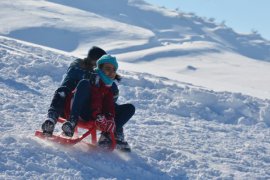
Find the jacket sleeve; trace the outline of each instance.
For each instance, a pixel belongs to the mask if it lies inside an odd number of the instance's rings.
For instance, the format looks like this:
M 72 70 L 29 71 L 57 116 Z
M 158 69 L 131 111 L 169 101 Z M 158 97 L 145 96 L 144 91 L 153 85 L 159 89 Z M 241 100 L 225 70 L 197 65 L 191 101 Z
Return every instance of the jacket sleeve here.
M 66 75 L 63 81 L 62 82 L 61 86 L 64 87 L 66 87 L 71 91 L 75 89 L 78 83 L 78 80 L 74 79 L 71 78 Z
M 81 59 L 77 59 L 71 63 L 62 81 L 61 86 L 64 86 L 70 89 L 70 91 L 74 90 L 78 84 L 80 80 L 85 79 L 90 79 L 92 75 L 92 71 L 94 70 L 86 70 L 82 69 L 81 65 L 80 65 L 82 61 Z
M 78 72 L 77 67 L 77 65 L 79 61 L 78 59 L 76 60 L 70 64 L 69 68 L 68 68 L 66 73 L 65 74 L 61 83 L 61 86 L 67 87 L 70 91 L 74 90 L 76 87 L 79 81 L 79 78 L 77 76 Z

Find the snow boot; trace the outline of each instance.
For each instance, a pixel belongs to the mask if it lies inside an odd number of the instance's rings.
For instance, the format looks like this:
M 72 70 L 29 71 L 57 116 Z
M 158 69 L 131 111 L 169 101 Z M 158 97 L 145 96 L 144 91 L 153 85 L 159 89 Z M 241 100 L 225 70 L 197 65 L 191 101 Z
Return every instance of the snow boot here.
M 111 135 L 107 132 L 101 132 L 100 138 L 99 138 L 98 142 L 98 146 L 102 148 L 103 149 L 110 149 L 111 147 L 112 142 L 110 136 Z
M 131 149 L 128 143 L 125 139 L 124 137 L 124 133 L 122 132 L 117 132 L 115 133 L 116 145 L 116 149 L 117 149 L 124 152 L 131 152 Z
M 49 118 L 42 124 L 42 128 L 41 126 L 44 135 L 47 136 L 52 136 L 55 126 L 56 122 L 54 119 L 50 118 Z
M 76 120 L 73 118 L 71 118 L 62 125 L 62 129 L 64 134 L 65 135 L 69 137 L 72 137 L 74 133 L 75 128 L 77 124 L 77 120 Z

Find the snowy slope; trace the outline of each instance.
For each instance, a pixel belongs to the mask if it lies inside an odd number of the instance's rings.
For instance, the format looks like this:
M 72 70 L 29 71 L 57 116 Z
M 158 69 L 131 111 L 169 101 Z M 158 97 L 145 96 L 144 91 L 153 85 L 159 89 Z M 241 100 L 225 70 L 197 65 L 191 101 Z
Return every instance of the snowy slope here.
M 42 0 L 18 0 L 14 1 L 0 1 L 1 13 L 1 23 L 0 33 L 12 37 L 53 47 L 71 52 L 74 51 L 83 54 L 92 42 L 103 45 L 106 49 L 111 50 L 114 54 L 140 50 L 153 47 L 158 47 L 169 44 L 177 44 L 197 42 L 211 42 L 223 47 L 223 49 L 231 50 L 246 56 L 257 59 L 270 60 L 270 42 L 265 40 L 258 34 L 240 34 L 235 32 L 230 28 L 223 24 L 219 25 L 206 18 L 201 18 L 193 14 L 169 10 L 156 7 L 148 4 L 140 0 L 114 0 L 113 3 L 109 0 L 101 0 L 97 1 L 91 0 L 80 0 L 79 2 L 71 0 L 50 0 L 46 1 Z M 47 40 L 44 40 L 43 35 L 47 36 Z
M 49 0 L 49 1 L 77 8 L 89 12 L 93 12 L 100 15 L 129 25 L 133 25 L 147 29 L 153 32 L 154 36 L 150 39 L 147 45 L 130 48 L 131 47 L 126 47 L 126 49 L 121 49 L 120 52 L 129 52 L 132 50 L 139 50 L 146 49 L 146 47 L 154 47 L 169 44 L 179 44 L 189 42 L 203 41 L 216 43 L 224 48 L 227 48 L 249 57 L 257 59 L 269 60 L 270 50 L 270 42 L 264 39 L 258 34 L 254 33 L 248 34 L 242 34 L 235 32 L 224 24 L 219 25 L 212 20 L 213 18 L 208 19 L 199 17 L 191 13 L 187 13 L 175 10 L 170 10 L 153 6 L 141 0 L 115 0 L 113 5 L 110 0 L 102 0 L 98 1 L 90 0 L 81 0 L 80 3 L 70 0 Z
M 121 62 L 127 62 L 127 66 L 121 66 L 128 70 L 146 72 L 175 80 L 193 84 L 217 91 L 224 91 L 237 92 L 257 97 L 270 99 L 270 66 L 268 62 L 270 55 L 270 42 L 264 39 L 258 34 L 241 34 L 234 32 L 231 28 L 215 23 L 209 19 L 199 17 L 193 14 L 159 8 L 148 4 L 140 0 L 114 0 L 112 4 L 111 0 L 80 0 L 79 2 L 71 0 L 52 0 L 48 1 L 42 0 L 17 0 L 15 1 L 0 1 L 0 8 L 0 34 L 45 46 L 62 50 L 76 56 L 84 57 L 91 46 L 96 45 L 117 56 Z
M 1 11 L 0 13 L 1 17 L 0 25 L 1 23 L 0 33 L 19 39 L 54 48 L 70 52 L 78 49 L 85 54 L 89 48 L 89 47 L 94 41 L 98 45 L 106 45 L 105 48 L 110 47 L 125 47 L 135 46 L 147 43 L 148 39 L 152 37 L 153 33 L 149 30 L 119 22 L 114 20 L 103 17 L 97 14 L 70 7 L 48 2 L 41 0 L 17 0 L 15 1 L 1 1 L 0 4 Z
M 181 82 L 144 73 L 138 73 L 130 71 L 119 71 L 125 77 L 119 87 L 121 96 L 119 103 L 130 102 L 136 106 L 137 110 L 135 115 L 125 128 L 125 133 L 133 149 L 132 154 L 106 153 L 90 151 L 82 144 L 69 148 L 45 142 L 34 137 L 34 130 L 39 128 L 45 116 L 51 97 L 68 65 L 74 58 L 59 52 L 0 36 L 0 115 L 2 119 L 0 125 L 0 179 L 114 179 L 213 179 L 217 178 L 228 179 L 270 179 L 270 161 L 269 157 L 270 149 L 270 101 L 244 95 L 237 93 L 212 91 Z
M 193 14 L 158 8 L 138 0 L 116 0 L 112 1 L 108 0 L 82 0 L 78 1 L 66 0 L 18 0 L 14 1 L 0 1 L 0 47 L 0 115 L 2 119 L 0 125 L 0 179 L 177 179 L 270 179 L 270 139 L 270 75 L 269 68 L 270 43 L 258 34 L 240 34 L 223 25 L 218 25 L 210 20 L 198 17 Z M 93 152 L 82 144 L 70 148 L 64 147 L 42 141 L 34 137 L 34 131 L 39 128 L 43 121 L 52 96 L 69 64 L 75 57 L 84 56 L 92 45 L 98 45 L 117 56 L 120 61 L 120 73 L 125 77 L 120 85 L 120 96 L 119 103 L 131 102 L 137 107 L 136 114 L 126 126 L 125 132 L 133 150 L 131 154 Z

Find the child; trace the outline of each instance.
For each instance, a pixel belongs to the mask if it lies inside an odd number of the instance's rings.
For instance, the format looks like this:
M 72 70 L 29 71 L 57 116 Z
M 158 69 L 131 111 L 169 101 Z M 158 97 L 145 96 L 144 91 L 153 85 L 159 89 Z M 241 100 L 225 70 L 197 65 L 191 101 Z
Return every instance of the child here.
M 118 64 L 115 57 L 108 55 L 103 55 L 97 62 L 97 67 L 94 74 L 93 72 L 88 80 L 82 80 L 78 85 L 75 92 L 71 110 L 70 116 L 67 122 L 63 124 L 62 129 L 66 136 L 72 137 L 77 123 L 79 119 L 86 121 L 90 119 L 95 121 L 97 126 L 102 132 L 99 142 L 99 145 L 103 147 L 109 147 L 111 142 L 107 132 L 115 132 L 116 127 L 121 131 L 123 126 L 126 122 L 126 118 L 121 123 L 121 118 L 119 118 L 119 121 L 115 122 L 115 107 L 113 93 L 111 87 L 116 76 L 116 72 L 118 68 Z M 130 147 L 126 141 L 120 140 L 121 137 L 119 137 L 119 142 L 116 136 L 116 138 L 118 147 L 127 151 L 130 151 Z M 131 116 L 135 113 L 135 108 L 128 108 L 132 109 Z
M 42 125 L 43 134 L 47 136 L 51 136 L 52 135 L 59 116 L 63 116 L 65 113 L 65 104 L 69 96 L 70 97 L 72 93 L 72 92 L 78 85 L 81 80 L 90 78 L 89 77 L 91 73 L 92 75 L 97 60 L 102 56 L 106 54 L 104 50 L 99 47 L 93 46 L 89 51 L 87 57 L 83 59 L 77 59 L 72 62 L 68 69 L 60 86 L 55 92 L 49 109 L 47 114 L 47 118 L 46 119 Z M 118 94 L 117 90 L 117 86 L 115 92 L 116 93 Z

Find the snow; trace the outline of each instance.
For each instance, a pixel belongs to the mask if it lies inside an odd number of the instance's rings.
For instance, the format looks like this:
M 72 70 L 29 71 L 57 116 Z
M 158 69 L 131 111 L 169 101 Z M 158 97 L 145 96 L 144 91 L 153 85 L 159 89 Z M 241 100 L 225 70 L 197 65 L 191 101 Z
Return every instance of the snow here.
M 242 34 L 234 32 L 231 28 L 213 23 L 208 20 L 192 15 L 176 11 L 170 11 L 163 8 L 159 8 L 140 1 L 115 0 L 110 6 L 105 6 L 111 1 L 105 0 L 99 1 L 83 0 L 79 3 L 70 0 L 28 1 L 17 0 L 13 2 L 0 2 L 1 11 L 0 34 L 6 36 L 41 45 L 47 48 L 56 48 L 77 57 L 84 57 L 89 49 L 93 45 L 101 46 L 110 53 L 116 55 L 122 63 L 133 63 L 124 68 L 133 67 L 129 70 L 140 72 L 146 72 L 179 81 L 199 85 L 217 91 L 226 91 L 237 92 L 261 98 L 270 98 L 269 73 L 270 42 L 265 40 L 258 34 Z M 192 71 L 189 67 L 194 67 Z
M 178 82 L 148 74 L 128 71 L 120 71 L 124 76 L 124 81 L 119 85 L 121 94 L 120 103 L 129 102 L 133 103 L 137 109 L 136 115 L 127 125 L 125 129 L 127 138 L 131 145 L 133 150 L 132 154 L 106 153 L 87 151 L 83 144 L 70 148 L 64 147 L 42 141 L 33 136 L 34 130 L 39 128 L 43 120 L 52 95 L 68 65 L 73 58 L 55 52 L 24 44 L 12 39 L 2 38 L 0 51 L 1 57 L 1 106 L 0 113 L 3 120 L 0 126 L 1 132 L 0 144 L 1 154 L 1 178 L 10 179 L 20 177 L 27 179 L 34 179 L 38 177 L 42 179 L 62 179 L 74 177 L 78 179 L 100 178 L 135 179 L 141 178 L 146 179 L 183 179 L 236 178 L 245 179 L 250 177 L 259 178 L 269 178 L 269 133 L 270 101 L 231 92 L 217 92 Z
M 269 42 L 257 35 L 241 35 L 226 27 L 222 27 L 193 15 L 161 9 L 137 0 L 131 1 L 117 0 L 110 6 L 101 6 L 109 0 L 90 1 L 92 6 L 87 6 L 89 1 L 74 2 L 69 0 L 33 1 L 0 1 L 1 14 L 0 29 L 0 115 L 2 119 L 0 125 L 0 179 L 270 179 L 270 129 Z M 129 102 L 135 105 L 137 114 L 125 125 L 125 135 L 132 148 L 132 152 L 128 154 L 117 152 L 108 153 L 94 150 L 82 143 L 70 148 L 41 140 L 34 136 L 35 129 L 39 129 L 44 119 L 53 94 L 59 84 L 68 66 L 76 57 L 83 57 L 91 45 L 99 45 L 116 56 L 120 62 L 120 73 L 124 78 L 119 85 L 120 91 L 119 104 Z M 149 21 L 153 17 L 158 17 L 159 21 Z M 59 124 L 55 133 L 61 132 Z
M 230 52 L 211 53 L 211 55 L 207 54 L 192 54 L 181 57 L 169 57 L 174 51 L 176 51 L 175 47 L 170 46 L 163 49 L 159 52 L 158 50 L 149 49 L 146 51 L 128 54 L 119 54 L 119 60 L 129 59 L 133 62 L 139 62 L 136 64 L 122 63 L 122 65 L 125 69 L 140 72 L 147 72 L 156 75 L 187 83 L 191 83 L 217 91 L 227 91 L 246 94 L 249 95 L 264 99 L 270 99 L 270 87 L 269 83 L 270 79 L 270 65 L 268 62 L 258 61 Z M 154 59 L 143 63 L 139 59 L 146 59 L 150 57 Z M 167 57 L 159 57 L 167 54 L 169 50 L 170 55 Z M 178 46 L 178 50 L 177 53 L 181 53 L 181 47 Z

